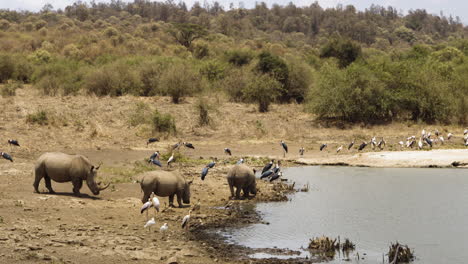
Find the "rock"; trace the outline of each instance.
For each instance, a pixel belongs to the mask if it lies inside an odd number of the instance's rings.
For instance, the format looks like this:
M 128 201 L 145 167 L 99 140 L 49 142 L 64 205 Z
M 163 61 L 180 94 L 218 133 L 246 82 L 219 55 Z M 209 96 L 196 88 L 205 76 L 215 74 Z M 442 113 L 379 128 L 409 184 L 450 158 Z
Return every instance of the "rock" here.
M 171 259 L 170 257 L 166 263 L 167 264 L 178 264 L 178 261 L 176 257 L 171 257 Z

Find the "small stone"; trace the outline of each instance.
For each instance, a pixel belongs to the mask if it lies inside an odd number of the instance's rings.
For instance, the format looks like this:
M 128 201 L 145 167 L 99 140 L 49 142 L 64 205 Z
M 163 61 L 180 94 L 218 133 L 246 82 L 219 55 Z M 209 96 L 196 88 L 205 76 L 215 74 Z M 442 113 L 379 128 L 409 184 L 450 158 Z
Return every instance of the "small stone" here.
M 178 261 L 176 257 L 173 257 L 169 258 L 169 260 L 165 263 L 170 264 L 178 264 Z

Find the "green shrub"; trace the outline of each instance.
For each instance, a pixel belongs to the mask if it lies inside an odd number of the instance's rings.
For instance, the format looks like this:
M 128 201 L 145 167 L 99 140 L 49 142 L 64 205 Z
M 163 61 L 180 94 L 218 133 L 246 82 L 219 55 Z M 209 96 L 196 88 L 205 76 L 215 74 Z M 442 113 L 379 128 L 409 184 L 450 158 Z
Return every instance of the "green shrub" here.
M 10 24 L 8 20 L 4 19 L 0 19 L 0 30 L 6 31 L 7 30 L 10 28 Z
M 207 80 L 211 81 L 215 81 L 223 79 L 225 75 L 225 67 L 222 63 L 212 60 L 214 61 L 207 61 L 203 63 L 201 67 L 200 72 Z
M 15 96 L 16 94 L 16 89 L 21 88 L 22 88 L 22 83 L 18 82 L 10 82 L 6 84 L 1 88 L 0 93 L 3 97 Z
M 274 78 L 283 85 L 286 85 L 288 78 L 289 73 L 287 65 L 284 60 L 277 56 L 269 52 L 265 51 L 259 54 L 259 60 L 256 66 L 257 71 L 261 73 L 268 74 Z
M 205 43 L 198 43 L 195 45 L 193 45 L 192 49 L 192 53 L 194 57 L 198 59 L 202 59 L 209 56 L 209 48 L 207 44 Z
M 40 110 L 35 113 L 29 114 L 28 114 L 26 118 L 26 122 L 33 124 L 46 125 L 48 125 L 49 121 L 48 115 L 46 111 L 42 110 Z
M 160 80 L 162 75 L 168 64 L 167 62 L 160 60 L 150 61 L 145 62 L 140 65 L 138 70 L 142 84 L 141 94 L 139 95 L 146 96 L 153 96 L 159 94 L 164 94 L 162 87 L 161 89 Z
M 151 117 L 152 129 L 153 127 L 153 132 L 166 133 L 170 134 L 174 134 L 176 133 L 176 129 L 175 120 L 170 114 L 162 114 L 158 112 L 160 111 L 155 110 L 152 115 Z
M 241 66 L 249 64 L 251 60 L 252 60 L 254 56 L 251 51 L 247 50 L 232 50 L 225 53 L 225 57 L 228 62 L 236 66 Z
M 37 88 L 42 91 L 43 94 L 52 96 L 60 94 L 64 95 L 77 94 L 83 83 L 85 68 L 84 66 L 76 62 L 69 60 L 60 60 L 45 64 L 37 68 L 33 75 L 32 80 Z
M 2 54 L 1 56 L 0 54 L 0 82 L 2 83 L 8 80 L 13 78 L 13 75 L 15 71 L 15 65 L 13 57 L 9 55 Z
M 243 91 L 244 88 L 249 84 L 252 77 L 252 72 L 246 69 L 234 69 L 229 72 L 226 76 L 221 83 L 222 88 L 227 94 L 230 100 L 234 102 L 240 102 L 244 101 L 245 97 Z
M 201 98 L 197 101 L 197 102 L 195 106 L 199 114 L 198 122 L 200 126 L 205 126 L 210 124 L 211 122 L 211 117 L 209 116 L 209 112 L 211 109 L 211 108 L 207 103 L 206 101 Z
M 282 87 L 280 83 L 274 78 L 266 74 L 265 74 L 252 79 L 248 86 L 243 89 L 243 93 L 245 97 L 249 99 L 250 101 L 258 103 L 259 108 L 259 112 L 268 112 L 270 103 L 275 101 L 282 91 Z
M 163 87 L 165 95 L 171 96 L 173 103 L 179 103 L 181 98 L 185 96 L 190 96 L 202 89 L 202 82 L 200 76 L 194 72 L 191 68 L 184 64 L 177 63 L 172 65 L 162 74 L 161 79 L 161 87 Z
M 346 67 L 357 59 L 362 53 L 360 44 L 356 42 L 349 39 L 340 38 L 336 37 L 330 40 L 326 45 L 324 45 L 320 51 L 320 57 L 324 58 L 333 57 L 338 58 L 340 67 Z
M 110 95 L 111 96 L 119 96 L 127 94 L 140 95 L 142 94 L 142 87 L 143 85 L 137 72 L 132 66 L 121 62 L 110 65 L 106 65 L 88 73 L 84 81 L 84 85 L 87 92 L 100 96 Z

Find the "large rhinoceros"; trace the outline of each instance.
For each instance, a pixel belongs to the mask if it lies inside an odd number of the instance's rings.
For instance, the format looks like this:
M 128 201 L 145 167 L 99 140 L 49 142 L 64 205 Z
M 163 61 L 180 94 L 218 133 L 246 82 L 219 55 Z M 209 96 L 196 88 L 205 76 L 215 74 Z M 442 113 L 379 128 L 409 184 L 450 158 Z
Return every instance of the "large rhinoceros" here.
M 230 189 L 231 197 L 238 199 L 240 198 L 240 193 L 242 189 L 243 195 L 246 199 L 249 195 L 249 193 L 256 195 L 257 190 L 256 189 L 256 184 L 255 171 L 244 164 L 238 164 L 231 168 L 227 175 L 227 179 Z M 236 187 L 236 192 L 234 197 L 234 187 Z
M 178 173 L 174 172 L 164 171 L 159 170 L 157 171 L 152 171 L 146 172 L 141 175 L 140 185 L 144 195 L 141 202 L 145 203 L 153 192 L 158 196 L 164 197 L 169 196 L 169 205 L 172 207 L 175 194 L 177 196 L 177 200 L 179 207 L 183 207 L 182 201 L 187 204 L 191 203 L 190 202 L 190 186 L 193 181 L 188 181 L 182 176 Z
M 93 166 L 87 158 L 81 155 L 71 155 L 58 152 L 49 152 L 41 155 L 38 159 L 35 166 L 35 180 L 33 185 L 36 193 L 39 193 L 38 187 L 41 180 L 43 177 L 45 180 L 45 184 L 50 193 L 54 193 L 51 184 L 51 180 L 62 183 L 71 181 L 73 185 L 73 191 L 75 195 L 79 196 L 83 181 L 86 181 L 87 185 L 94 195 L 98 195 L 100 191 L 106 189 L 109 185 L 100 188 L 100 183 L 96 183 L 96 176 L 99 166 L 97 167 Z

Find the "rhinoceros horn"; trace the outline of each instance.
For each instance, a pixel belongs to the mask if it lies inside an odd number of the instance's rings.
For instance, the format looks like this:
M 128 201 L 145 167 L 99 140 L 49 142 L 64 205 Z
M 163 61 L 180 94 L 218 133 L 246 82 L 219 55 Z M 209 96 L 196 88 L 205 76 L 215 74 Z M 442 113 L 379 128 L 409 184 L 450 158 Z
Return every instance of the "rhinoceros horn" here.
M 98 166 L 94 169 L 97 170 L 98 170 L 103 163 L 102 161 L 100 162 L 99 162 Z

